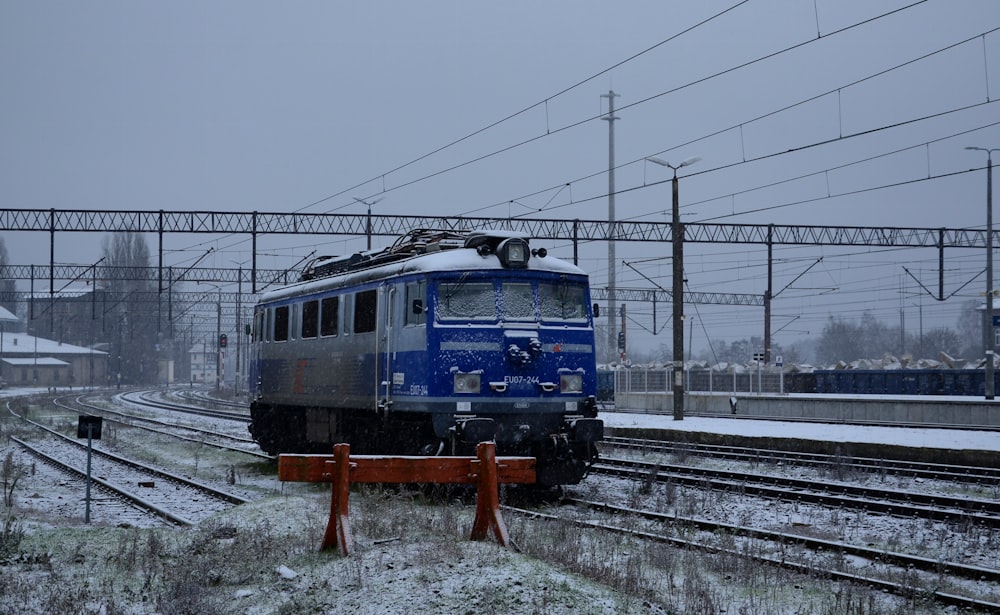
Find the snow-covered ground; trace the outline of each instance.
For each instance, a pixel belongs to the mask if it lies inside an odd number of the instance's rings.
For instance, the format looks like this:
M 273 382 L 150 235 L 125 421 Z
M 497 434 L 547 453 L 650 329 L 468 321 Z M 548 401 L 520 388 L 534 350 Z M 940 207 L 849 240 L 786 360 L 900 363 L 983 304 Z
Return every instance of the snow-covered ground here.
M 263 499 L 218 516 L 194 529 L 148 529 L 115 527 L 113 520 L 82 524 L 81 484 L 15 453 L 15 459 L 34 468 L 15 489 L 16 515 L 27 533 L 18 554 L 0 563 L 0 613 L 9 606 L 22 613 L 76 613 L 83 603 L 93 613 L 356 613 L 664 613 L 682 605 L 697 614 L 693 599 L 707 592 L 718 612 L 775 613 L 830 613 L 843 586 L 783 577 L 773 585 L 781 595 L 760 602 L 739 579 L 718 578 L 694 562 L 671 569 L 672 578 L 642 558 L 661 551 L 622 540 L 582 554 L 579 559 L 608 567 L 609 575 L 641 561 L 637 575 L 664 594 L 650 602 L 540 558 L 466 540 L 473 510 L 467 505 L 422 507 L 401 496 L 351 496 L 351 516 L 359 554 L 350 558 L 315 552 L 328 514 L 328 488 L 294 483 L 282 484 L 270 476 L 252 479 L 243 474 L 235 488 L 248 479 Z M 810 424 L 692 416 L 676 422 L 669 416 L 607 411 L 600 416 L 611 427 L 658 427 L 689 431 L 935 447 L 1000 450 L 1000 433 L 937 429 Z M 551 541 L 578 548 L 592 537 L 555 526 L 532 531 L 533 521 L 506 514 L 512 537 L 529 542 Z M 769 517 L 832 532 L 823 513 L 811 513 L 801 504 L 778 505 L 766 504 Z M 733 494 L 714 495 L 709 508 L 730 519 L 746 517 L 746 501 Z M 233 461 L 223 455 L 202 451 L 196 467 L 198 476 L 222 475 Z M 166 461 L 182 463 L 176 456 L 185 449 L 173 443 L 166 450 L 152 437 L 148 444 Z M 904 613 L 906 607 L 890 597 L 875 595 L 881 613 Z M 83 582 L 93 589 L 73 593 L 77 604 L 64 603 L 67 587 L 80 587 Z M 605 481 L 591 477 L 579 489 L 598 492 Z M 706 584 L 702 590 L 689 587 L 694 579 Z M 14 448 L 0 442 L 3 455 Z

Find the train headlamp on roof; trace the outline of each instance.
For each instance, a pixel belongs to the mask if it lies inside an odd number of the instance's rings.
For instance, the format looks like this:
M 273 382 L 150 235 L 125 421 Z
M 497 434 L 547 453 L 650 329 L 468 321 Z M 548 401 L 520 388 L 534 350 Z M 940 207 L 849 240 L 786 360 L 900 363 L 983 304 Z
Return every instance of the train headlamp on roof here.
M 545 257 L 547 252 L 543 249 L 530 250 L 528 238 L 519 233 L 503 231 L 477 231 L 472 233 L 467 237 L 465 245 L 469 248 L 473 248 L 482 256 L 496 254 L 504 268 L 526 269 L 528 261 L 532 256 Z
M 498 245 L 497 254 L 504 267 L 511 268 L 526 268 L 528 261 L 531 256 L 527 240 L 520 238 L 508 238 Z

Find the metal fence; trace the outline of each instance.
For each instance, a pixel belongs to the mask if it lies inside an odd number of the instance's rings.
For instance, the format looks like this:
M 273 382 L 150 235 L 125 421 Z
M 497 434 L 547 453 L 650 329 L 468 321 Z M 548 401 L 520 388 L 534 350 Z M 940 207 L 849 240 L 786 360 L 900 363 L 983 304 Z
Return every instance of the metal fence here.
M 703 368 L 685 370 L 685 391 L 728 393 L 789 393 L 792 383 L 782 371 L 775 369 L 750 370 L 739 372 L 733 370 L 723 371 Z M 657 368 L 633 367 L 626 369 L 620 369 L 613 372 L 613 392 L 634 393 L 671 393 L 673 372 L 671 367 Z

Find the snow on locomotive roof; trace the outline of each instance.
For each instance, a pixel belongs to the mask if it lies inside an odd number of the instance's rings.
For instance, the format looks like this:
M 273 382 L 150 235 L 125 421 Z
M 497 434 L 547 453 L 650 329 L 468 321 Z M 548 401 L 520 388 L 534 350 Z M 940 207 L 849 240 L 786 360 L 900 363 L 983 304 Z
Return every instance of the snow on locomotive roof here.
M 373 280 L 420 272 L 445 271 L 500 270 L 505 269 L 496 254 L 481 255 L 473 248 L 457 248 L 415 255 L 405 259 L 354 271 L 302 281 L 266 292 L 261 296 L 261 301 L 271 301 L 333 286 L 339 287 L 350 286 Z M 586 276 L 586 272 L 577 266 L 564 260 L 549 256 L 542 257 L 534 256 L 527 261 L 527 270 Z M 490 231 L 489 235 L 493 237 L 516 237 L 525 238 L 524 234 Z
M 518 238 L 528 240 L 530 239 L 530 235 L 522 232 L 494 229 L 471 231 L 468 235 L 468 240 L 480 237 L 490 237 L 503 239 L 512 238 Z

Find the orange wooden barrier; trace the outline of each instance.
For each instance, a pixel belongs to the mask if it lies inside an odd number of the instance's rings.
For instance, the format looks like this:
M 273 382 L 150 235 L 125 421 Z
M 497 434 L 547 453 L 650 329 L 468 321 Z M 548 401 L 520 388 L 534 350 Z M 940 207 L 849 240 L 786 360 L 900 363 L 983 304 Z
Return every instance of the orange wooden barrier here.
M 353 549 L 348 513 L 350 483 L 428 483 L 477 484 L 476 512 L 470 539 L 483 540 L 491 533 L 501 546 L 507 546 L 509 540 L 506 528 L 499 511 L 499 483 L 521 483 L 532 484 L 536 481 L 534 457 L 495 457 L 495 443 L 484 442 L 477 444 L 477 457 L 443 456 L 428 457 L 414 456 L 349 456 L 349 444 L 335 444 L 333 455 L 311 455 L 283 454 L 279 456 L 278 471 L 279 480 L 305 482 L 332 482 L 331 512 L 321 549 L 339 548 L 342 555 L 348 555 Z

